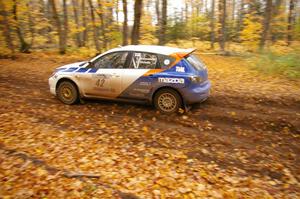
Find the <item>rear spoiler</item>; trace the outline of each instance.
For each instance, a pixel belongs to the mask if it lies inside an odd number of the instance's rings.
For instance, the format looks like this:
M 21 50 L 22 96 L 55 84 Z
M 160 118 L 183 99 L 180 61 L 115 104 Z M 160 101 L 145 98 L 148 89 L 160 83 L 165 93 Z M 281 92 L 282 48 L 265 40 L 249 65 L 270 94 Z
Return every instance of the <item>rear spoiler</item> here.
M 179 57 L 179 58 L 183 58 L 187 56 L 197 50 L 196 48 L 188 48 L 190 49 L 186 49 L 181 52 L 175 53 L 173 53 Z
M 171 54 L 170 56 L 176 59 L 170 67 L 174 66 L 174 65 L 180 61 L 181 59 L 186 57 L 190 54 L 197 50 L 196 48 L 188 48 L 190 49 L 185 49 L 180 52 Z

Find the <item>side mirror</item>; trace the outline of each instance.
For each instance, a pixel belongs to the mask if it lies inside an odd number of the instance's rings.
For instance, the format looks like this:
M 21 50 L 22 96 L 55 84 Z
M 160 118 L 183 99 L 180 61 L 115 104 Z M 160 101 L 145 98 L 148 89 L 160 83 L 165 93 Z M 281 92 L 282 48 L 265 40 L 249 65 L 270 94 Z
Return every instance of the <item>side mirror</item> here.
M 90 68 L 94 67 L 94 63 L 90 61 L 88 61 L 87 64 L 88 64 L 87 67 Z

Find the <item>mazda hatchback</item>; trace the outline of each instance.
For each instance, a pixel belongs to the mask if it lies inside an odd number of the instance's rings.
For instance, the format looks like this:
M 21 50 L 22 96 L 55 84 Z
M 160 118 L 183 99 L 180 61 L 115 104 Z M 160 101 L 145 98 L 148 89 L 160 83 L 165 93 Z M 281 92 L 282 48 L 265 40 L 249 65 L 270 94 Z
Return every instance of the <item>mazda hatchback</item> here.
M 56 69 L 49 79 L 50 90 L 52 94 L 56 95 L 61 102 L 71 105 L 76 103 L 82 98 L 94 98 L 114 100 L 140 102 L 152 104 L 160 111 L 164 113 L 172 113 L 176 112 L 181 108 L 185 109 L 190 104 L 201 102 L 208 98 L 211 85 L 208 79 L 207 69 L 203 62 L 193 53 L 196 49 L 183 49 L 163 46 L 141 45 L 130 45 L 112 49 L 100 55 L 93 58 L 89 61 L 74 63 L 62 66 Z

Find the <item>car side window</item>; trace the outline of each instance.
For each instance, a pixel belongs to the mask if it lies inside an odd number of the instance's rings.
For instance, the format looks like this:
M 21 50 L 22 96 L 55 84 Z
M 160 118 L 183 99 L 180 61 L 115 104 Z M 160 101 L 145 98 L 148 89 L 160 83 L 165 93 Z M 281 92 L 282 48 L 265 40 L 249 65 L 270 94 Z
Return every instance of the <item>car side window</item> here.
M 160 65 L 159 63 L 160 67 L 158 68 L 164 69 L 168 68 L 175 60 L 175 58 L 165 55 L 163 55 L 159 54 L 158 57 L 159 61 Z
M 157 56 L 156 55 L 151 53 L 137 52 L 133 52 L 133 53 L 130 64 L 129 68 L 138 69 L 153 69 L 157 68 L 158 60 Z
M 103 68 L 111 68 L 120 69 L 124 68 L 126 61 L 126 57 L 127 59 L 128 52 L 113 52 L 115 53 L 110 53 L 101 57 L 94 62 L 94 68 L 100 69 Z

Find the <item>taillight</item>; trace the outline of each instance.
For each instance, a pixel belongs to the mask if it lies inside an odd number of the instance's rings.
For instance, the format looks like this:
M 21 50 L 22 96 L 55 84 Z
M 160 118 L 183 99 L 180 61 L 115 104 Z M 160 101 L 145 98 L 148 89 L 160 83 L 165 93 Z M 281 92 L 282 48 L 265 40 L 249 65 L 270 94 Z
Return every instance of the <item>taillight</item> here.
M 198 76 L 190 76 L 189 78 L 191 82 L 195 83 L 199 83 L 202 82 L 202 78 Z

